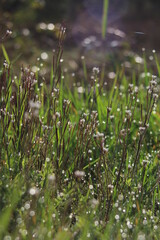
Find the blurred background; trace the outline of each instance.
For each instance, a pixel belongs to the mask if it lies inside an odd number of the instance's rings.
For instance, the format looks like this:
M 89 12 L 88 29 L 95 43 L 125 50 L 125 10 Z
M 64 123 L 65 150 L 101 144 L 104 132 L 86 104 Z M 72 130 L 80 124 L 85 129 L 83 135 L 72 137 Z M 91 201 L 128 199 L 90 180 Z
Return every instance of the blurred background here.
M 103 62 L 115 68 L 118 63 L 124 64 L 129 70 L 131 60 L 136 64 L 141 64 L 142 60 L 142 48 L 145 48 L 148 55 L 148 58 L 151 64 L 153 59 L 152 53 L 152 49 L 159 51 L 160 34 L 159 30 L 160 18 L 159 12 L 160 8 L 160 0 L 109 0 L 109 7 L 106 39 L 102 41 L 101 32 L 102 12 L 103 6 L 103 0 L 13 0 L 0 0 L 0 37 L 2 38 L 8 29 L 12 31 L 11 37 L 5 40 L 4 44 L 10 58 L 17 66 L 26 65 L 37 65 L 37 60 L 42 62 L 46 67 L 44 71 L 48 71 L 47 67 L 52 56 L 52 51 L 57 46 L 60 24 L 63 24 L 67 30 L 64 46 L 64 59 L 67 59 L 66 66 L 72 72 L 78 71 L 80 65 L 82 55 L 86 55 L 88 67 L 92 67 L 94 65 L 98 65 Z

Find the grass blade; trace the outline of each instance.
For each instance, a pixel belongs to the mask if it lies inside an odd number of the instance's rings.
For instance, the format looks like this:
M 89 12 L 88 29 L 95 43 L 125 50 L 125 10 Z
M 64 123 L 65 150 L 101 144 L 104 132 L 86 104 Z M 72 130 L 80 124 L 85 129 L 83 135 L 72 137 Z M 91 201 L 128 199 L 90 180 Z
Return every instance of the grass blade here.
M 6 50 L 3 44 L 2 43 L 2 48 L 3 54 L 5 58 L 5 59 L 9 65 L 10 63 L 10 61 Z
M 104 0 L 103 3 L 103 8 L 102 23 L 102 39 L 105 39 L 107 27 L 107 18 L 108 12 L 109 0 Z

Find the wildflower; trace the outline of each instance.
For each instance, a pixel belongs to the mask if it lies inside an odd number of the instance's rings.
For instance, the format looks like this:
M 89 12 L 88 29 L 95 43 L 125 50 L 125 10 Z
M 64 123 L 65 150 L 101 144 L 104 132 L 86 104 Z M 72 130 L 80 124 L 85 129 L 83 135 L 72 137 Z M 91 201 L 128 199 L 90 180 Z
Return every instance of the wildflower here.
M 60 114 L 61 113 L 57 112 L 55 114 L 56 117 L 60 118 Z
M 9 68 L 9 66 L 7 62 L 5 61 L 4 61 L 3 65 L 5 68 Z
M 122 194 L 121 193 L 118 197 L 119 200 L 122 201 L 123 201 L 124 198 Z
M 147 225 L 147 223 L 148 223 L 146 219 L 143 220 L 143 225 Z
M 59 93 L 59 89 L 55 88 L 53 90 L 55 93 Z
M 39 102 L 35 102 L 31 100 L 29 102 L 30 108 L 34 108 L 32 109 L 36 108 L 34 109 L 40 109 L 41 103 Z
M 86 177 L 85 176 L 85 172 L 84 171 L 76 170 L 74 174 L 75 174 L 75 177 L 80 178 Z
M 78 93 L 84 93 L 85 91 L 85 89 L 81 86 L 77 88 Z
M 107 107 L 107 112 L 109 113 L 112 109 L 113 108 Z
M 46 158 L 46 161 L 47 163 L 50 162 L 50 158 Z
M 157 81 L 152 79 L 150 82 L 151 87 L 155 87 L 157 85 Z
M 128 170 L 131 170 L 132 167 L 129 163 L 128 168 Z
M 104 133 L 97 132 L 97 136 L 100 137 L 104 137 Z
M 132 116 L 131 110 L 126 110 L 125 112 L 128 119 Z
M 108 189 L 112 190 L 114 187 L 113 185 L 109 184 L 108 187 Z
M 126 136 L 127 132 L 126 133 L 126 129 L 122 129 L 120 132 L 121 137 L 122 136 Z
M 129 220 L 128 222 L 127 220 L 127 225 L 129 229 L 132 229 L 132 225 Z
M 64 99 L 63 101 L 65 105 L 69 105 L 70 104 L 70 100 L 68 100 Z
M 85 121 L 84 117 L 82 120 L 81 118 L 79 122 L 81 127 L 84 127 Z
M 6 36 L 10 36 L 12 33 L 12 31 L 11 30 L 7 30 L 6 32 Z
M 137 93 L 138 93 L 139 90 L 137 86 L 136 85 L 134 90 L 136 94 Z
M 39 71 L 41 69 L 39 67 L 35 66 L 33 66 L 32 69 L 33 72 L 35 73 Z
M 89 189 L 92 190 L 93 189 L 93 185 L 89 185 Z
M 115 215 L 115 219 L 118 221 L 120 217 L 118 216 L 120 215 Z
M 133 84 L 129 84 L 129 88 L 132 89 L 133 89 Z
M 153 99 L 156 101 L 158 98 L 158 94 L 154 93 L 153 95 Z
M 142 164 L 145 168 L 146 166 L 149 162 L 150 161 L 144 160 L 143 159 Z
M 143 59 L 139 56 L 136 56 L 135 58 L 135 62 L 138 63 L 142 64 L 143 63 Z
M 92 73 L 96 75 L 99 74 L 100 71 L 98 67 L 93 67 L 92 71 L 94 72 Z
M 142 134 L 143 134 L 146 128 L 144 127 L 139 127 L 139 133 Z
M 98 226 L 100 224 L 98 223 L 100 222 L 96 221 L 94 222 L 95 226 Z
M 108 148 L 103 147 L 102 149 L 104 153 L 108 153 Z
M 110 119 L 113 120 L 114 119 L 114 115 L 110 115 Z

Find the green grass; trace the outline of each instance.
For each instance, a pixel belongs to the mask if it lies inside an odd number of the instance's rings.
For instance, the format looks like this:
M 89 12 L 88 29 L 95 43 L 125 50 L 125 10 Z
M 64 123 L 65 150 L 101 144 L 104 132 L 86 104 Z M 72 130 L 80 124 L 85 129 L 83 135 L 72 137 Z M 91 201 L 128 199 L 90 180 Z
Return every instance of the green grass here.
M 18 78 L 15 74 L 4 46 L 2 50 L 7 62 L 1 67 L 0 80 L 0 205 L 1 214 L 0 219 L 0 239 L 6 239 L 127 239 L 160 239 L 160 225 L 159 218 L 160 212 L 159 165 L 160 155 L 159 142 L 160 130 L 159 96 L 159 81 L 158 77 L 154 79 L 147 77 L 143 80 L 139 78 L 135 79 L 134 68 L 129 82 L 123 69 L 118 70 L 113 84 L 109 88 L 104 84 L 107 80 L 103 69 L 93 68 L 92 73 L 87 72 L 87 61 L 83 63 L 84 74 L 86 85 L 82 82 L 80 87 L 76 82 L 71 90 L 65 81 L 70 77 L 63 70 L 61 61 L 62 53 L 63 31 L 59 41 L 59 47 L 53 58 L 53 64 L 49 80 L 37 73 L 33 73 L 30 68 L 22 68 Z M 156 64 L 159 72 L 159 62 L 155 54 Z M 145 61 L 145 71 L 147 72 L 147 65 Z
M 103 7 L 102 22 L 102 39 L 105 39 L 106 35 L 107 27 L 107 18 L 108 12 L 109 0 L 103 0 Z

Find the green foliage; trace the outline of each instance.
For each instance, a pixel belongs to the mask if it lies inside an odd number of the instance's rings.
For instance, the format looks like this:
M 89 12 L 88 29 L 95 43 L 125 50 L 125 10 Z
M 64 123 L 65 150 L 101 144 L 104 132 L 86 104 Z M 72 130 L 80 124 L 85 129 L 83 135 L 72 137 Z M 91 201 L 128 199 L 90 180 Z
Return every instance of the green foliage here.
M 14 239 L 18 237 L 22 239 L 103 239 L 158 239 L 160 234 L 159 209 L 160 192 L 159 187 L 159 161 L 160 155 L 159 142 L 160 131 L 159 98 L 159 79 L 148 76 L 136 86 L 135 76 L 128 81 L 123 69 L 117 70 L 115 78 L 111 87 L 106 87 L 104 73 L 100 75 L 100 70 L 94 66 L 90 79 L 86 61 L 83 66 L 85 80 L 92 79 L 87 83 L 79 85 L 75 82 L 72 90 L 67 87 L 65 81 L 69 76 L 62 70 L 62 45 L 65 31 L 62 27 L 59 42 L 59 47 L 53 58 L 53 64 L 49 80 L 45 80 L 38 72 L 32 72 L 30 68 L 22 68 L 18 77 L 14 76 L 12 66 L 5 62 L 0 73 L 0 168 L 1 172 L 0 181 L 0 208 L 1 212 L 0 227 L 0 239 L 10 236 Z M 9 59 L 5 49 L 3 49 L 4 57 Z M 156 63 L 159 69 L 158 60 L 155 55 Z M 148 72 L 146 62 L 144 71 Z
M 10 64 L 10 61 L 7 53 L 5 48 L 3 44 L 2 43 L 2 48 L 3 54 L 7 63 Z

